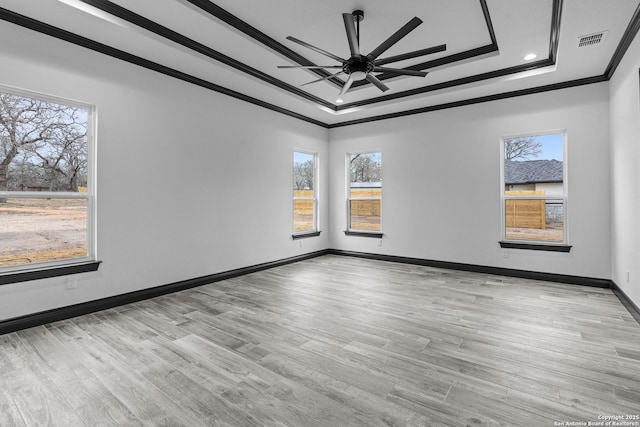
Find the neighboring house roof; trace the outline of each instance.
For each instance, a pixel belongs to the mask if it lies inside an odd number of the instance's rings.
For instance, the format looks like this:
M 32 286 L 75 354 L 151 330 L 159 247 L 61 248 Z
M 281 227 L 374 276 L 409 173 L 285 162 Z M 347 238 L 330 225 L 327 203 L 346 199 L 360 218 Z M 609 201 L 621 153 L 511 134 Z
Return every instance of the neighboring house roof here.
M 505 184 L 510 185 L 540 183 L 559 183 L 563 182 L 563 162 L 556 160 L 542 160 L 520 161 L 505 160 Z

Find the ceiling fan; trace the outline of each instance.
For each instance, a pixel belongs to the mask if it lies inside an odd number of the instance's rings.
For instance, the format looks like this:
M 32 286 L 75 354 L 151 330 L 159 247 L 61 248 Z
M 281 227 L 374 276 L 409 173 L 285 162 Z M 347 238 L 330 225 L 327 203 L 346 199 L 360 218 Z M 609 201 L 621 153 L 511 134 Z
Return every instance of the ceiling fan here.
M 302 86 L 330 79 L 344 73 L 349 76 L 339 95 L 345 94 L 355 81 L 366 80 L 384 92 L 390 89 L 373 74 L 377 72 L 395 75 L 403 75 L 424 77 L 429 73 L 417 70 L 383 67 L 382 65 L 413 58 L 446 50 L 446 44 L 436 46 L 390 57 L 378 59 L 378 57 L 420 25 L 423 21 L 416 16 L 367 55 L 361 55 L 359 44 L 359 24 L 364 18 L 364 12 L 359 9 L 350 14 L 346 12 L 342 14 L 350 50 L 351 56 L 345 59 L 288 35 L 287 39 L 335 60 L 342 65 L 330 65 L 326 66 L 310 65 L 277 66 L 279 68 L 326 69 L 341 69 L 337 73 L 303 84 Z

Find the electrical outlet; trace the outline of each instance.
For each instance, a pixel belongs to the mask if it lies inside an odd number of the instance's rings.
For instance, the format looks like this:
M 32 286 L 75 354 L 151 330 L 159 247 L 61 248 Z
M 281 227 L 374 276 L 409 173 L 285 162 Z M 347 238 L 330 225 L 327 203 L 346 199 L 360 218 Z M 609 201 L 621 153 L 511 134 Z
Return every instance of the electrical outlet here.
M 67 280 L 66 286 L 66 290 L 73 290 L 77 288 L 77 278 L 73 277 L 68 277 Z
M 627 277 L 626 279 L 627 283 L 630 283 L 630 272 L 627 272 Z
M 505 258 L 509 258 L 509 252 L 507 251 L 503 251 L 502 253 L 502 257 Z
M 301 238 L 299 241 L 299 246 L 302 247 L 303 247 L 303 241 Z

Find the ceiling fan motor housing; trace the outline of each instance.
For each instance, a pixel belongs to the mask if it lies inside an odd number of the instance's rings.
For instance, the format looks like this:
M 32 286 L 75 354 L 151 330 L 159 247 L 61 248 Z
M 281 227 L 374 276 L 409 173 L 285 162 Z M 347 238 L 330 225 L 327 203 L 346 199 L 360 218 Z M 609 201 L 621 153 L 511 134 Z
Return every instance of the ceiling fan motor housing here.
M 361 56 L 353 56 L 346 61 L 343 66 L 343 71 L 349 75 L 353 77 L 354 80 L 361 80 L 365 79 L 366 75 L 374 70 L 375 66 L 373 62 L 365 56 L 359 55 Z

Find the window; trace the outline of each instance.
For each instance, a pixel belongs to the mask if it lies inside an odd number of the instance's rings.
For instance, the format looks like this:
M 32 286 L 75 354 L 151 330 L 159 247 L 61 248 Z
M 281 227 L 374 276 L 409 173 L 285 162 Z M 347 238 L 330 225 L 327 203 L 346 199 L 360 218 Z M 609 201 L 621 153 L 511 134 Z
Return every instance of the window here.
M 515 241 L 546 244 L 566 244 L 566 184 L 565 133 L 528 135 L 504 138 L 502 145 L 503 154 L 502 183 L 503 239 L 507 241 Z
M 293 165 L 293 232 L 294 236 L 318 232 L 317 198 L 316 194 L 317 182 L 316 174 L 317 166 L 317 158 L 316 154 L 301 152 L 294 152 Z
M 381 152 L 369 152 L 365 153 L 348 154 L 347 158 L 348 164 L 348 187 L 347 192 L 348 232 L 380 234 L 381 230 L 382 175 Z
M 93 215 L 94 198 L 93 191 L 93 107 L 0 87 L 0 272 L 8 272 L 39 267 L 52 267 L 94 260 Z

